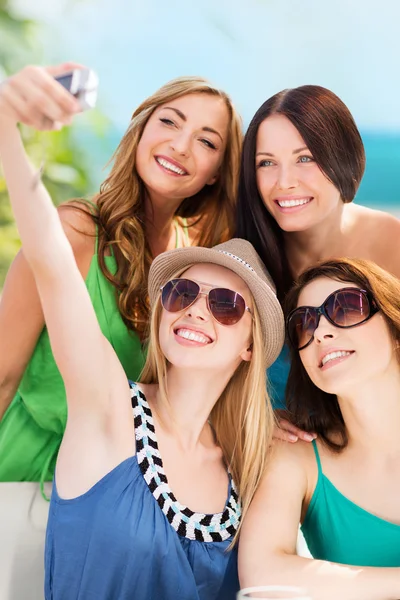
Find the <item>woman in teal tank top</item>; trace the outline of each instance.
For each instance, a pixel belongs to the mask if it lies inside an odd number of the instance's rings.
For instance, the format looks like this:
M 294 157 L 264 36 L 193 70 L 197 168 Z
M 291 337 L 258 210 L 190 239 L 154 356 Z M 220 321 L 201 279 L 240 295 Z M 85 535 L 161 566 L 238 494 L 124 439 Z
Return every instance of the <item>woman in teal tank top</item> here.
M 291 353 L 291 367 L 287 389 L 287 405 L 295 424 L 306 431 L 318 433 L 312 445 L 301 441 L 295 444 L 278 443 L 269 469 L 244 523 L 239 552 L 241 586 L 268 584 L 293 584 L 306 588 L 311 597 L 321 600 L 328 598 L 378 600 L 400 598 L 400 435 L 400 281 L 374 263 L 357 259 L 337 259 L 322 263 L 305 271 L 287 296 L 287 337 Z M 299 522 L 313 559 L 295 555 Z
M 84 278 L 103 333 L 112 344 L 129 379 L 137 380 L 144 362 L 143 345 L 148 319 L 147 276 L 152 259 L 162 251 L 190 243 L 211 246 L 230 238 L 233 228 L 234 205 L 242 134 L 240 120 L 228 96 L 201 78 L 187 77 L 169 82 L 142 103 L 134 113 L 129 127 L 116 151 L 111 172 L 94 199 L 95 209 L 85 200 L 61 207 L 60 213 L 79 268 Z M 65 390 L 53 357 L 36 290 L 21 252 L 10 269 L 3 294 L 0 315 L 0 418 L 4 414 L 0 424 L 0 481 L 40 481 L 52 479 L 57 453 L 66 422 Z M 31 72 L 28 68 L 13 77 L 28 98 Z M 38 85 L 57 85 L 45 69 L 32 68 Z M 32 115 L 43 113 L 42 106 L 32 106 Z M 39 121 L 35 115 L 38 130 L 51 119 Z M 191 226 L 190 241 L 187 225 Z M 70 111 L 77 112 L 74 104 Z

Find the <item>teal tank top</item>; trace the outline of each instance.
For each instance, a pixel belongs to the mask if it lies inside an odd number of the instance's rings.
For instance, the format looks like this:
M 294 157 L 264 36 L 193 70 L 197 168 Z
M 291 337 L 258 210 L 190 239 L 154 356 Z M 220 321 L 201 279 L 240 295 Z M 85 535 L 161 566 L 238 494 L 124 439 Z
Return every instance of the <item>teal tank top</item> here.
M 305 518 L 301 528 L 310 551 L 314 558 L 344 564 L 359 566 L 384 567 L 400 567 L 400 525 L 385 520 L 361 508 L 342 494 L 323 473 L 317 443 L 312 441 L 318 467 L 318 481 Z

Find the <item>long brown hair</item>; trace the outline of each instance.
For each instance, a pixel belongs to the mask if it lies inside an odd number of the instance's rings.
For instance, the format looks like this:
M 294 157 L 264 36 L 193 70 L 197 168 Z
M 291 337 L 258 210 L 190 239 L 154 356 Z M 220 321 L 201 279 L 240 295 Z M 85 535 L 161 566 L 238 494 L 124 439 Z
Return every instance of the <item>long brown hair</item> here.
M 326 277 L 341 282 L 352 283 L 370 293 L 373 297 L 387 323 L 389 330 L 394 341 L 400 342 L 400 281 L 395 277 L 374 263 L 366 260 L 341 258 L 322 262 L 306 270 L 300 277 L 288 294 L 285 303 L 285 313 L 289 314 L 291 310 L 297 307 L 300 293 L 310 282 L 321 277 Z M 338 452 L 344 449 L 348 442 L 346 430 L 342 415 L 336 395 L 327 393 L 317 387 L 310 379 L 300 359 L 299 350 L 290 346 L 291 365 L 286 392 L 286 402 L 290 417 L 297 426 L 306 431 L 314 432 L 334 451 Z M 400 367 L 400 355 L 397 349 L 397 357 Z
M 242 507 L 242 522 L 257 489 L 267 464 L 275 421 L 273 409 L 266 389 L 265 374 L 265 354 L 260 319 L 256 306 L 253 306 L 254 316 L 252 330 L 252 357 L 250 361 L 244 361 L 239 365 L 211 412 L 210 421 L 215 433 L 216 443 L 221 447 L 225 461 L 229 468 L 237 488 Z M 168 392 L 166 378 L 168 365 L 159 343 L 159 331 L 162 309 L 159 295 L 155 301 L 151 319 L 150 336 L 146 363 L 140 379 L 144 383 L 158 383 L 161 401 L 169 409 Z M 239 528 L 233 542 L 238 539 Z M 174 276 L 180 276 L 180 272 Z
M 169 82 L 144 101 L 134 112 L 129 126 L 111 160 L 112 167 L 109 175 L 100 187 L 100 192 L 94 197 L 98 210 L 94 218 L 98 226 L 98 261 L 104 276 L 116 287 L 120 313 L 127 327 L 135 331 L 142 337 L 146 330 L 149 318 L 149 308 L 147 296 L 147 281 L 149 268 L 152 261 L 151 251 L 145 235 L 144 224 L 144 185 L 137 173 L 135 165 L 137 147 L 147 122 L 156 109 L 167 102 L 188 94 L 203 93 L 223 99 L 228 110 L 230 122 L 226 148 L 218 179 L 215 184 L 206 186 L 192 197 L 184 199 L 176 213 L 177 219 L 189 219 L 197 234 L 195 241 L 197 245 L 210 247 L 232 238 L 234 227 L 235 209 L 242 136 L 241 120 L 228 95 L 210 84 L 207 80 L 197 77 L 180 77 Z M 109 271 L 105 262 L 106 250 L 111 247 L 118 265 L 115 274 Z
M 251 121 L 244 140 L 241 163 L 237 212 L 237 224 L 236 235 L 251 242 L 261 257 L 272 277 L 277 288 L 278 296 L 282 302 L 293 281 L 286 255 L 283 234 L 278 224 L 266 209 L 257 187 L 255 156 L 258 130 L 262 122 L 270 116 L 276 114 L 285 116 L 296 127 L 320 169 L 339 191 L 343 202 L 351 202 L 354 198 L 365 169 L 365 154 L 362 139 L 349 109 L 331 90 L 315 85 L 306 85 L 297 88 L 284 90 L 276 94 L 266 101 L 258 110 Z

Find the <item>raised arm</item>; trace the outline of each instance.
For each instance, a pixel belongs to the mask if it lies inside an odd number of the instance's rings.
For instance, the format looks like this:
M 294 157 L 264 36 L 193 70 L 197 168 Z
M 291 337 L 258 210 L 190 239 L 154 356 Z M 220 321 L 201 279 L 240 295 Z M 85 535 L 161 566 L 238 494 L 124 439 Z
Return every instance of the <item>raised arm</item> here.
M 85 285 L 78 268 L 70 245 L 65 235 L 57 212 L 46 190 L 26 156 L 16 124 L 22 113 L 25 123 L 31 97 L 41 101 L 42 115 L 32 117 L 33 124 L 44 123 L 45 128 L 49 128 L 53 122 L 61 123 L 68 122 L 79 109 L 74 98 L 54 81 L 50 73 L 43 69 L 29 68 L 2 86 L 0 97 L 0 155 L 12 205 L 23 245 L 25 257 L 32 269 L 48 329 L 54 356 L 64 380 L 69 402 L 69 419 L 73 413 L 86 411 L 93 405 L 96 414 L 101 416 L 103 404 L 109 404 L 110 390 L 110 370 L 117 371 L 114 353 L 102 334 Z
M 44 326 L 44 317 L 33 275 L 22 250 L 17 255 L 8 271 L 0 302 L 0 420 L 14 397 L 24 372 L 35 348 L 37 341 Z M 88 272 L 94 251 L 94 240 L 93 236 L 95 229 L 93 221 L 89 215 L 82 211 L 61 205 L 58 210 L 63 227 L 71 245 L 81 275 L 85 278 Z
M 239 545 L 239 573 L 241 588 L 259 585 L 290 585 L 305 588 L 313 599 L 324 600 L 387 600 L 400 598 L 400 568 L 376 568 L 354 567 L 296 556 L 296 544 L 303 503 L 309 491 L 310 484 L 306 466 L 307 457 L 313 449 L 301 441 L 294 445 L 283 442 L 277 442 L 271 465 L 255 497 L 244 522 Z

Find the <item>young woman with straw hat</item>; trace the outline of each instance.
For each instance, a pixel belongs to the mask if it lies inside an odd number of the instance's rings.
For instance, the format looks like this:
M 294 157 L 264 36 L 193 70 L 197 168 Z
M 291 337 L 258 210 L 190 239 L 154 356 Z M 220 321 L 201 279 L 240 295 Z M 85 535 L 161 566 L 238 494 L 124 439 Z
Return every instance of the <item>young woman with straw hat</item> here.
M 35 277 L 56 362 L 64 380 L 68 406 L 68 420 L 57 463 L 47 533 L 46 556 L 46 599 L 79 597 L 147 599 L 151 597 L 210 600 L 234 597 L 237 589 L 236 550 L 228 551 L 237 540 L 241 516 L 245 515 L 262 476 L 273 431 L 273 412 L 265 392 L 265 369 L 278 357 L 284 338 L 283 315 L 271 280 L 253 247 L 245 240 L 233 240 L 212 248 L 183 248 L 161 254 L 153 262 L 149 276 L 149 292 L 152 309 L 150 345 L 141 384 L 130 384 L 114 350 L 101 331 L 90 298 L 53 204 L 26 158 L 15 123 L 4 117 L 1 121 L 0 151 L 11 200 L 27 259 Z

